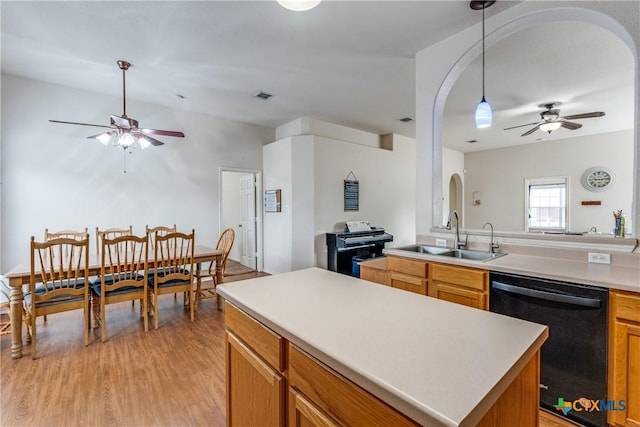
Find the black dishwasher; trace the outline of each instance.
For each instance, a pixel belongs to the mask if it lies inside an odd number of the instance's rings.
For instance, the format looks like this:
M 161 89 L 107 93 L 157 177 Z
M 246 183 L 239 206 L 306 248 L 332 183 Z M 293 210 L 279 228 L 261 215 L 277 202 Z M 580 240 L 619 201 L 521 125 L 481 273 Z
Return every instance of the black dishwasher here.
M 502 273 L 491 272 L 490 311 L 549 326 L 549 337 L 541 349 L 540 387 L 541 397 L 540 406 L 568 419 L 589 426 L 606 426 L 606 405 L 602 406 L 596 401 L 607 402 L 607 328 L 608 290 L 604 288 Z

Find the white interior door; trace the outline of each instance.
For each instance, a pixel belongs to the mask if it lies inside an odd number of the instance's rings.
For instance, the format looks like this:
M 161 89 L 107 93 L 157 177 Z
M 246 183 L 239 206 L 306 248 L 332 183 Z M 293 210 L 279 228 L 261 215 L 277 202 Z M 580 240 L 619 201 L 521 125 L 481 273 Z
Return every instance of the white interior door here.
M 240 183 L 241 221 L 239 225 L 241 232 L 242 245 L 241 246 L 241 263 L 249 268 L 256 269 L 256 190 L 255 174 L 247 174 L 241 178 Z

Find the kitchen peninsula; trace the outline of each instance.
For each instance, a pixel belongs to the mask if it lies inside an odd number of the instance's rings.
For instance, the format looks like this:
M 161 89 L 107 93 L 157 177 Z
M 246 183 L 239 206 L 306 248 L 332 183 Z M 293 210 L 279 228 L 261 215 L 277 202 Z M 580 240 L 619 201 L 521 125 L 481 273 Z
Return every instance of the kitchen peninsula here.
M 502 425 L 538 426 L 539 350 L 549 334 L 544 326 L 390 288 L 317 268 L 303 270 L 223 285 L 217 289 L 225 300 L 227 392 L 227 413 L 229 425 L 271 421 L 275 425 L 283 425 L 286 418 L 291 426 L 310 420 L 319 425 L 364 425 L 374 423 L 441 426 Z

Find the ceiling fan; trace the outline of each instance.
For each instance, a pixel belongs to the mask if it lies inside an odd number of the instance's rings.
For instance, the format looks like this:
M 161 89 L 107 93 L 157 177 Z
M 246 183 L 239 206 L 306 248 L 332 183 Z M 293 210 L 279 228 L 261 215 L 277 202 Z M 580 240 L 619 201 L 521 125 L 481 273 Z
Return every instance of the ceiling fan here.
M 126 113 L 126 97 L 125 74 L 128 69 L 133 65 L 128 62 L 123 60 L 118 60 L 117 63 L 122 72 L 123 90 L 123 112 L 121 116 L 114 115 L 110 115 L 110 126 L 57 120 L 49 120 L 50 122 L 68 124 L 87 126 L 106 128 L 111 130 L 94 135 L 86 137 L 96 139 L 105 145 L 111 145 L 121 147 L 125 150 L 129 148 L 140 148 L 144 149 L 150 145 L 157 146 L 165 144 L 150 135 L 156 135 L 176 137 L 184 137 L 184 132 L 143 128 L 138 128 L 138 121 L 127 116 Z
M 555 106 L 559 106 L 561 103 L 545 103 L 538 106 L 547 110 L 540 112 L 541 121 L 506 128 L 503 130 L 508 130 L 520 127 L 535 125 L 534 127 L 521 135 L 522 137 L 530 135 L 539 129 L 549 133 L 562 127 L 571 130 L 575 130 L 581 128 L 582 124 L 569 121 L 588 118 L 602 117 L 606 114 L 600 111 L 596 112 L 584 113 L 560 117 L 560 110 L 552 108 Z

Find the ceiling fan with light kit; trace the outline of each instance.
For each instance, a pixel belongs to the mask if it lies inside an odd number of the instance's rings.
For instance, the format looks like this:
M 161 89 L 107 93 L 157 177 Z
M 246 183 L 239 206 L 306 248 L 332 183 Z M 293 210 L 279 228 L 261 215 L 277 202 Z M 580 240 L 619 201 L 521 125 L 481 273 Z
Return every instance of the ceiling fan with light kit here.
M 559 108 L 553 108 L 562 105 L 558 102 L 552 102 L 548 103 L 544 103 L 539 105 L 540 108 L 545 108 L 545 110 L 540 113 L 541 121 L 505 128 L 504 130 L 508 130 L 526 126 L 535 126 L 520 136 L 524 137 L 532 134 L 538 129 L 550 133 L 562 127 L 571 130 L 576 130 L 582 127 L 582 124 L 571 121 L 581 119 L 602 117 L 606 114 L 600 111 L 570 115 L 561 117 Z
M 94 135 L 88 136 L 89 139 L 96 139 L 103 144 L 121 147 L 125 150 L 129 148 L 139 148 L 144 149 L 151 145 L 156 146 L 164 145 L 164 143 L 150 135 L 155 135 L 177 137 L 185 137 L 184 133 L 179 131 L 161 130 L 157 129 L 139 128 L 138 121 L 127 116 L 126 111 L 126 96 L 125 73 L 132 66 L 129 62 L 122 60 L 118 60 L 117 63 L 122 72 L 123 90 L 123 112 L 121 116 L 115 115 L 110 115 L 110 126 L 104 125 L 75 122 L 55 120 L 49 120 L 50 122 L 57 123 L 97 127 L 105 128 L 110 130 Z

